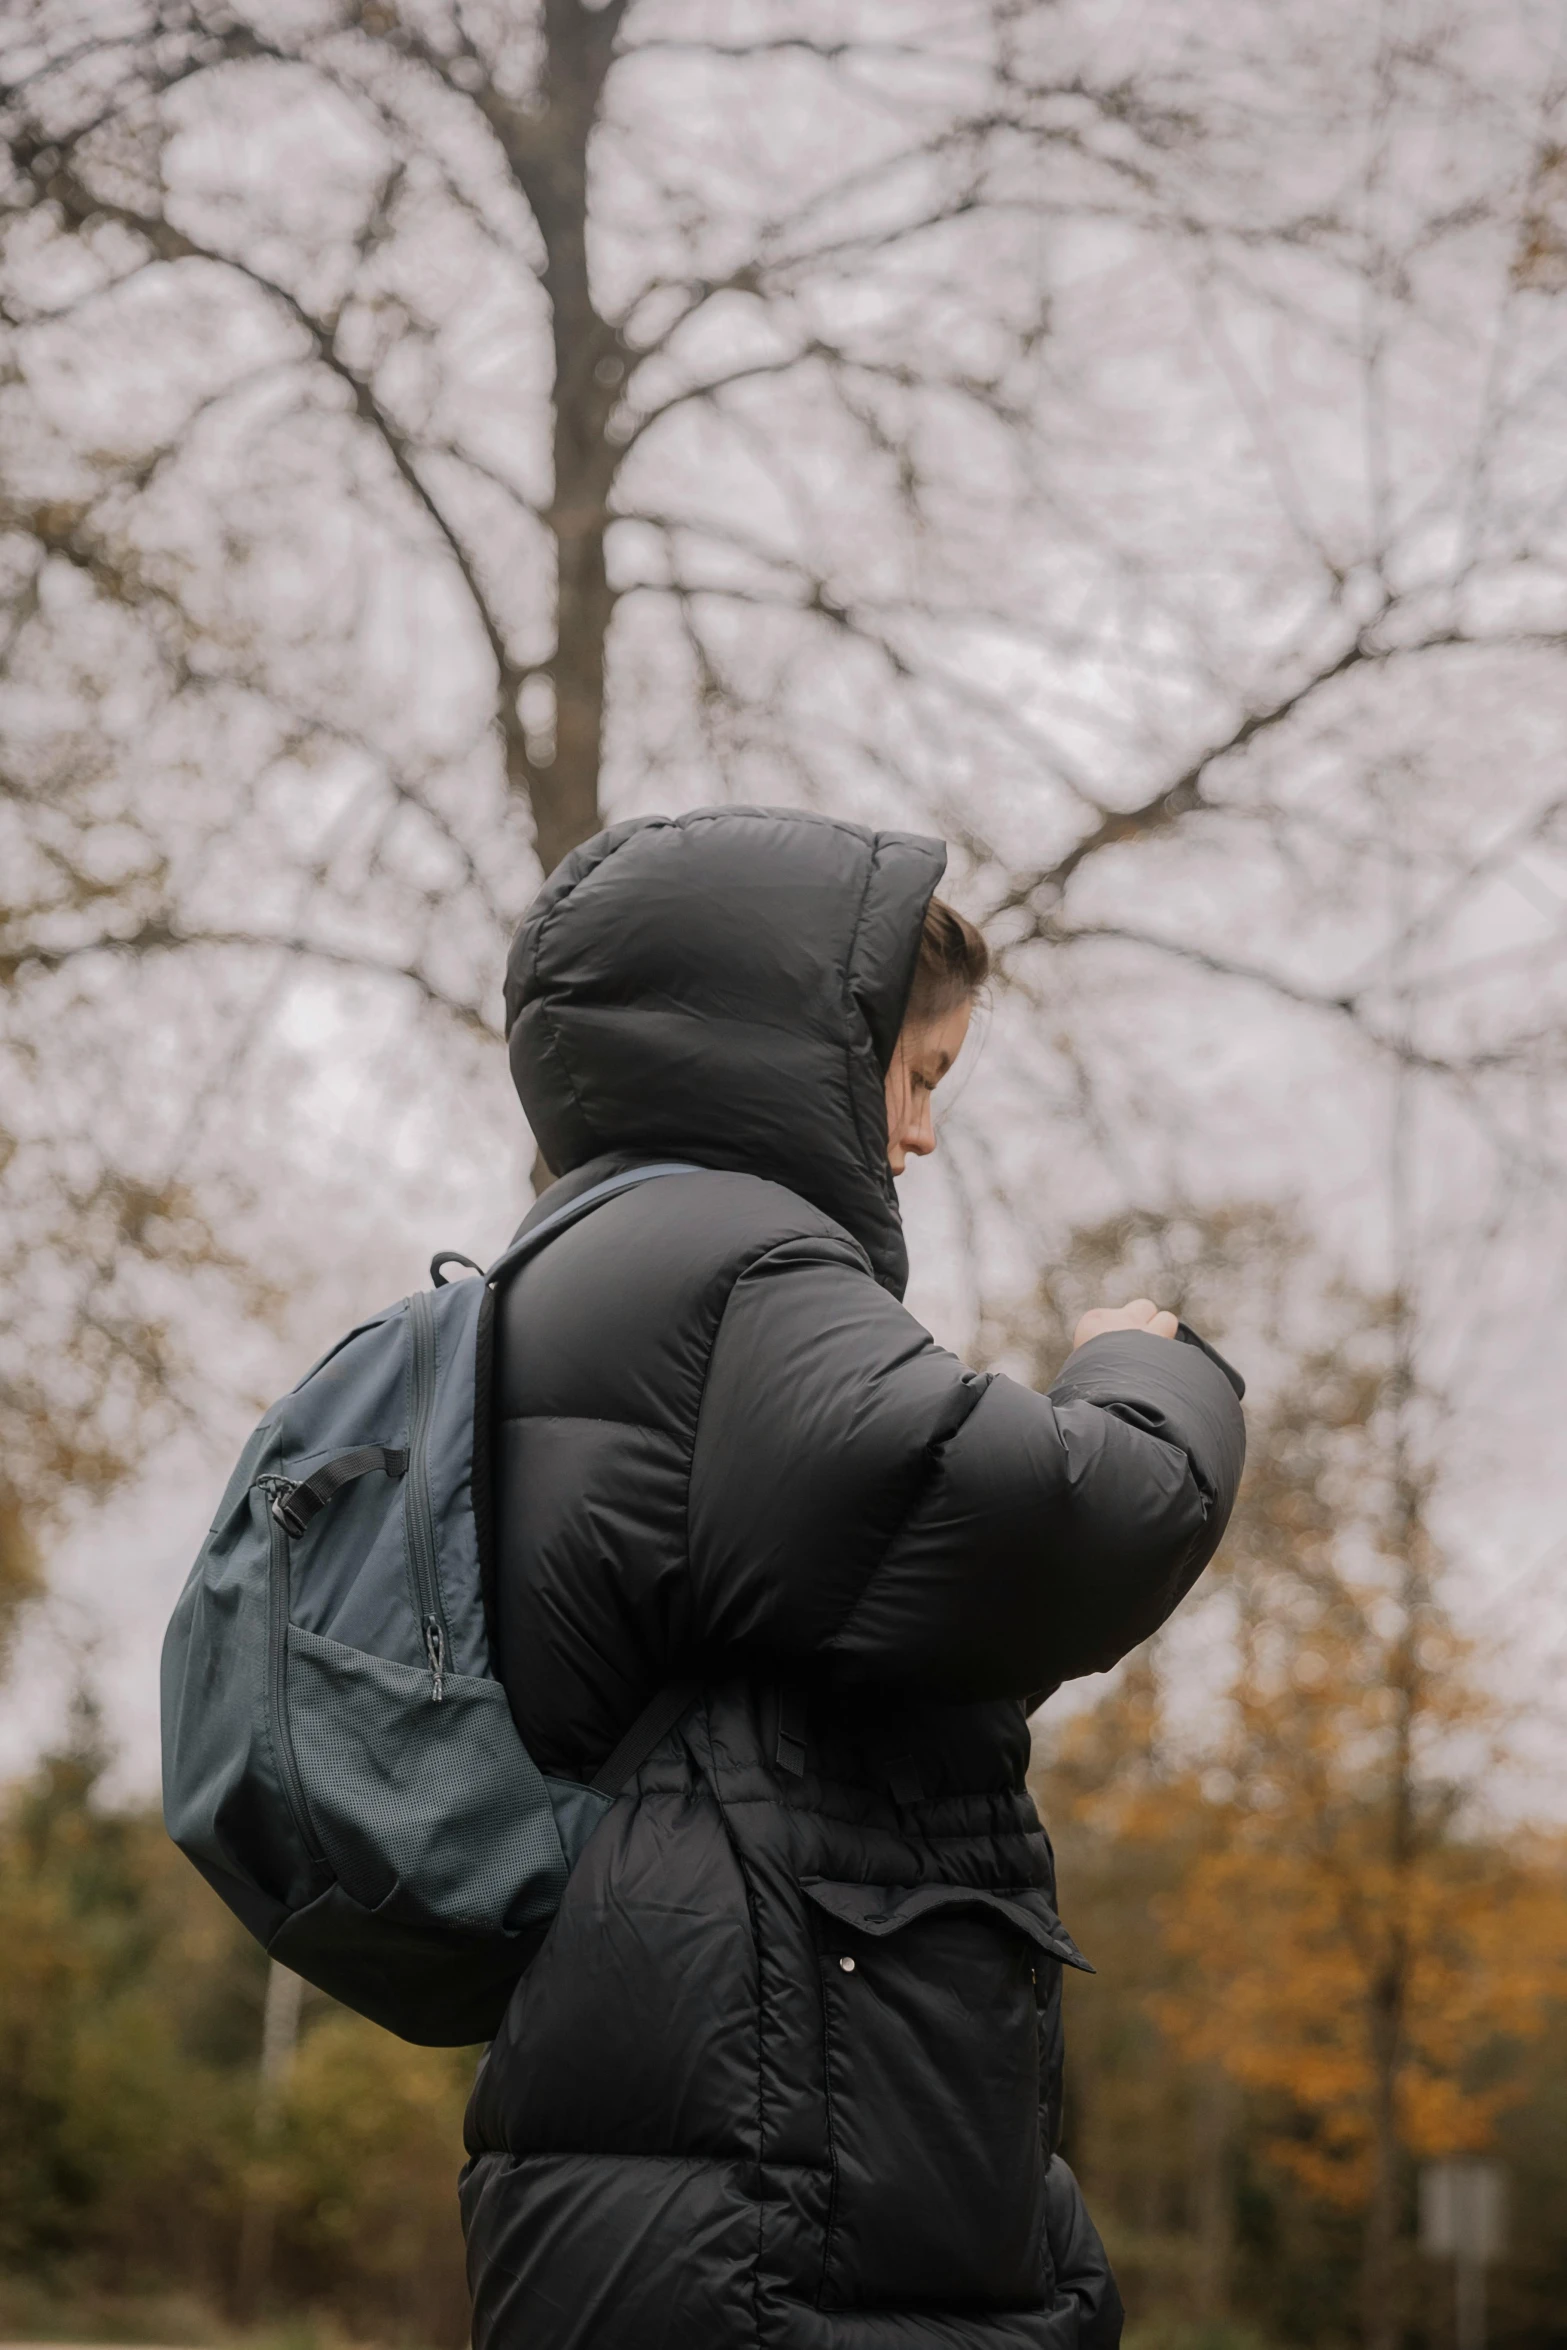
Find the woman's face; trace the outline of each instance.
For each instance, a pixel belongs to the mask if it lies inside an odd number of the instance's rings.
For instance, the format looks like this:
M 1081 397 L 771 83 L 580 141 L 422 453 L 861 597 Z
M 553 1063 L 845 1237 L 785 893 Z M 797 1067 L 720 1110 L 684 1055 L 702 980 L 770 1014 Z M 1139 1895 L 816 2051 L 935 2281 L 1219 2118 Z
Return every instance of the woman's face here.
M 937 1147 L 931 1106 L 934 1090 L 958 1059 L 969 1026 L 973 1003 L 965 1002 L 937 1020 L 904 1025 L 886 1076 L 886 1103 L 889 1167 L 896 1178 L 904 1172 L 909 1155 L 927 1155 Z

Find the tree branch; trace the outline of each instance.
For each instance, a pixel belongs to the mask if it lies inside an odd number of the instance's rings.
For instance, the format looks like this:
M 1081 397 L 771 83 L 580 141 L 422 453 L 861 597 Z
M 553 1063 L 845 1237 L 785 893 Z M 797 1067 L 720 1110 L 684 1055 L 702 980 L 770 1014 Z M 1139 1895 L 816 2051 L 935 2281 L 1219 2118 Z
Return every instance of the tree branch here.
M 47 191 L 79 229 L 95 218 L 111 220 L 142 239 L 156 259 L 170 266 L 189 259 L 229 271 L 254 287 L 281 308 L 305 336 L 316 358 L 351 394 L 357 416 L 379 438 L 400 478 L 435 528 L 459 574 L 497 667 L 497 713 L 511 764 L 521 769 L 530 786 L 537 778 L 515 705 L 526 671 L 513 657 L 468 549 L 415 463 L 411 442 L 380 403 L 370 382 L 343 358 L 331 326 L 313 314 L 293 291 L 237 256 L 203 244 L 164 218 L 95 196 L 75 174 L 62 168 L 51 175 Z
M 1079 867 L 1107 848 L 1169 830 L 1190 814 L 1212 806 L 1203 789 L 1209 768 L 1281 724 L 1322 688 L 1359 666 L 1388 658 L 1387 652 L 1374 647 L 1362 629 L 1338 657 L 1263 710 L 1248 712 L 1222 741 L 1208 747 L 1170 783 L 1131 810 L 1109 812 L 1058 859 L 1021 877 L 990 907 L 988 919 L 1029 908 L 1038 896 L 1059 899 Z
M 1306 1010 L 1328 1013 L 1349 1021 L 1375 1050 L 1426 1074 L 1457 1080 L 1518 1065 L 1532 1045 L 1567 1043 L 1567 1033 L 1557 1026 L 1542 1026 L 1500 1044 L 1460 1056 L 1433 1053 L 1416 1046 L 1405 1033 L 1382 1028 L 1366 1017 L 1366 998 L 1370 991 L 1315 989 L 1261 965 L 1177 939 L 1159 936 L 1129 924 L 1099 923 L 1062 925 L 1044 916 L 1026 939 L 1000 952 L 1002 971 L 1019 944 L 1040 942 L 1062 947 L 1097 941 L 1126 944 L 1177 960 L 1220 978 L 1238 980 Z
M 493 1042 L 501 1033 L 479 1008 L 453 995 L 421 970 L 387 957 L 336 945 L 299 933 L 270 933 L 183 926 L 160 915 L 143 921 L 136 929 L 121 933 L 107 932 L 60 947 L 31 941 L 9 948 L 0 945 L 0 985 L 12 986 L 26 969 L 53 974 L 73 962 L 98 955 L 141 957 L 203 948 L 288 955 L 374 977 L 395 979 L 413 986 L 428 1004 Z
M 1416 637 L 1377 641 L 1373 632 L 1392 618 L 1397 608 L 1389 601 L 1365 624 L 1342 651 L 1268 706 L 1247 713 L 1223 739 L 1204 750 L 1172 782 L 1132 809 L 1110 812 L 1055 862 L 1022 875 L 990 908 L 986 919 L 1031 908 L 1037 897 L 1058 902 L 1079 867 L 1107 848 L 1170 830 L 1189 815 L 1216 807 L 1203 788 L 1209 769 L 1289 719 L 1323 689 L 1358 668 L 1381 667 L 1395 660 L 1445 650 L 1558 650 L 1567 644 L 1567 630 L 1519 630 L 1488 638 L 1456 627 L 1444 627 Z

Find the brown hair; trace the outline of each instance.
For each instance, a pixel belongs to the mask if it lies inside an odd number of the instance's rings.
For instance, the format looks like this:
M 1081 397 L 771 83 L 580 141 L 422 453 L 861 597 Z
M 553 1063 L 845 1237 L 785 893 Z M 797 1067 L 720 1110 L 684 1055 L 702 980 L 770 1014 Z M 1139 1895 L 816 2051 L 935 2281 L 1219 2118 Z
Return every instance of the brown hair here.
M 928 903 L 924 917 L 914 975 L 904 1015 L 906 1022 L 927 1023 L 941 1019 L 974 997 L 987 982 L 991 968 L 990 950 L 982 934 L 965 916 L 935 896 Z

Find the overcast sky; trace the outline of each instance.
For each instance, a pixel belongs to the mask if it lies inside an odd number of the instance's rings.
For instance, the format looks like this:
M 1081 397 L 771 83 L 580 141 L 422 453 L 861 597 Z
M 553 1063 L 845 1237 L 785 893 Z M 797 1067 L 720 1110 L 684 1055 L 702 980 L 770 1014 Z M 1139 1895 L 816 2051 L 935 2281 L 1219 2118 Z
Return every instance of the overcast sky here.
M 953 1346 L 1079 1225 L 1127 1206 L 1271 1200 L 1314 1237 L 1317 1280 L 1410 1281 L 1423 1371 L 1446 1399 L 1437 1504 L 1459 1616 L 1497 1642 L 1497 1673 L 1538 1711 L 1517 1803 L 1554 1806 L 1564 1649 L 1564 1009 L 1567 1005 L 1567 218 L 1560 11 L 1529 0 L 1294 11 L 1238 0 L 1134 9 L 1088 0 L 1038 10 L 635 0 L 593 166 L 598 291 L 658 347 L 625 383 L 603 798 L 609 816 L 735 798 L 797 802 L 949 836 L 955 892 L 1009 950 L 1008 980 L 950 1115 L 950 1157 L 907 1178 L 916 1310 Z M 205 690 L 164 677 L 142 609 L 105 603 L 70 565 L 29 607 L 25 686 L 0 697 L 8 757 L 83 746 L 92 789 L 57 791 L 58 845 L 147 835 L 187 922 L 315 935 L 415 971 L 494 1023 L 505 934 L 537 879 L 496 759 L 491 654 L 457 568 L 265 283 L 341 315 L 341 333 L 447 499 L 521 659 L 548 633 L 548 330 L 527 214 L 469 108 L 377 113 L 384 85 L 309 44 L 326 8 L 257 7 L 301 45 L 299 67 L 193 78 L 168 104 L 169 214 L 214 257 L 152 266 L 127 229 L 66 245 L 38 217 L 5 250 L 11 294 L 39 308 L 7 392 L 7 496 L 61 498 L 124 464 L 112 525 L 192 613 Z M 85 1147 L 211 1188 L 231 1235 L 291 1291 L 282 1328 L 258 1332 L 194 1299 L 197 1423 L 66 1540 L 0 1710 L 0 1769 L 19 1768 L 53 1730 L 78 1656 L 104 1695 L 130 1787 L 153 1782 L 157 1637 L 252 1410 L 365 1308 L 418 1283 L 434 1247 L 497 1248 L 526 1202 L 528 1152 L 497 1045 L 432 1019 L 415 989 L 255 956 L 178 968 L 109 958 L 17 999 L 0 1115 L 69 1163 Z M 1094 826 L 1194 772 L 1206 803 L 1193 818 L 1093 854 L 1060 888 L 1031 884 Z M 673 280 L 718 281 L 755 257 L 755 282 L 668 328 Z M 0 857 L 28 877 L 50 844 L 0 806 Z M 1411 1051 L 1402 1209 L 1392 1180 L 1396 1044 Z M 847 57 L 765 47 L 779 29 L 858 39 Z M 715 31 L 763 38 L 751 59 L 698 54 Z M 13 1344 L 44 1328 L 44 1289 L 21 1293 Z

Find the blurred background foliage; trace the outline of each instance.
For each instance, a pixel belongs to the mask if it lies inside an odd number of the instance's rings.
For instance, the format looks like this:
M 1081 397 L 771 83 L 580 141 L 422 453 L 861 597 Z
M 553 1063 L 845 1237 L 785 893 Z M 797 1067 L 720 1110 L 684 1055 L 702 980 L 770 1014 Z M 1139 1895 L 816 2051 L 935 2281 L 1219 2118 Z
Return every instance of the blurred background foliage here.
M 68 1742 L 7 1796 L 0 1831 L 0 2319 L 11 2332 L 190 2340 L 280 2311 L 307 2312 L 352 2338 L 453 2345 L 466 2335 L 466 2303 L 454 2187 L 472 2052 L 410 2048 L 312 1992 L 277 2114 L 266 2117 L 257 2093 L 267 1960 L 168 1842 L 156 1807 L 115 1808 L 96 1799 L 106 1757 L 93 1707 L 79 1703 Z M 260 2211 L 272 2237 L 265 2275 L 242 2282 L 244 2237 Z

